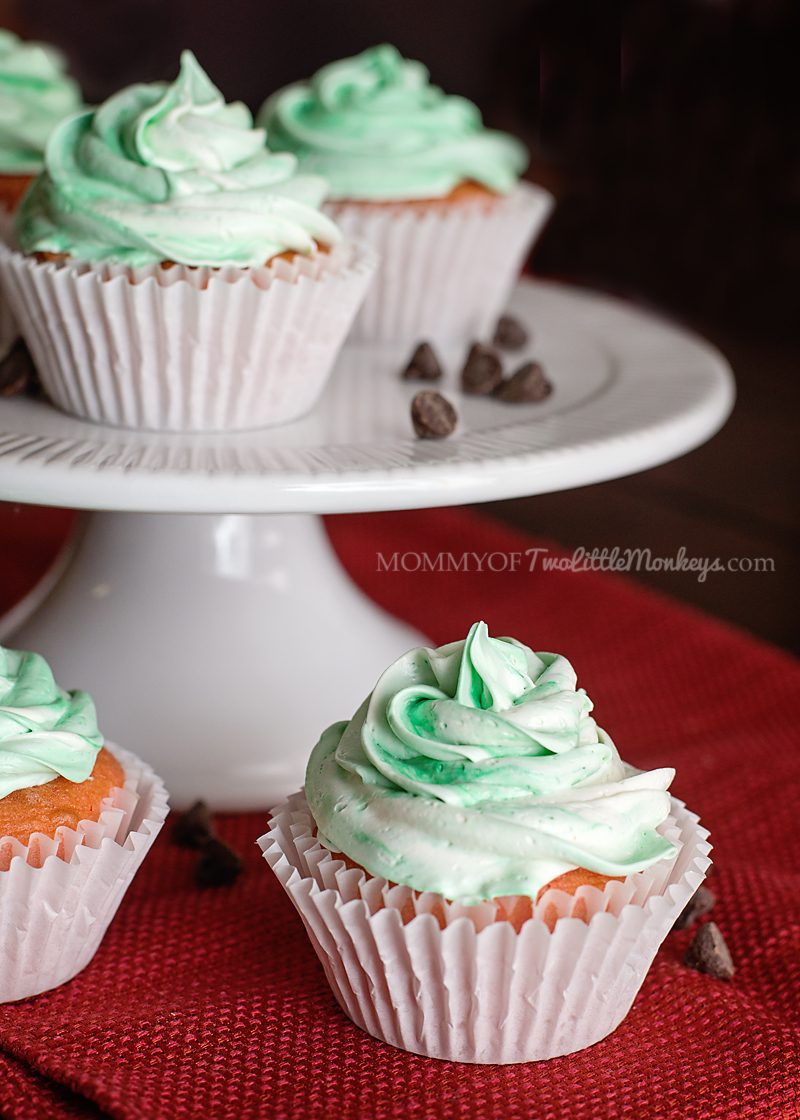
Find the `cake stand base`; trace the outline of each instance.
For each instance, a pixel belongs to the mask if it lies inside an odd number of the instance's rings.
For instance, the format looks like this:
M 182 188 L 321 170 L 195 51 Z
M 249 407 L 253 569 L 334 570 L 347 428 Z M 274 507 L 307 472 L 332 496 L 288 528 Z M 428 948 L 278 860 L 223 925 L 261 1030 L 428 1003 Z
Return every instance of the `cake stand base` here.
M 60 683 L 92 692 L 104 733 L 153 763 L 181 806 L 201 795 L 216 808 L 247 809 L 271 805 L 300 787 L 309 752 L 328 723 L 349 717 L 389 663 L 424 639 L 371 604 L 345 577 L 314 514 L 437 507 L 551 492 L 620 477 L 670 460 L 707 440 L 724 422 L 734 401 L 733 380 L 725 360 L 704 341 L 663 320 L 598 294 L 524 279 L 515 290 L 508 310 L 530 327 L 530 343 L 507 361 L 507 371 L 528 360 L 541 361 L 556 389 L 545 401 L 511 406 L 492 398 L 465 395 L 460 390 L 461 347 L 441 351 L 445 372 L 439 388 L 456 403 L 460 427 L 450 440 L 413 439 L 408 410 L 419 385 L 397 376 L 408 360 L 407 346 L 345 346 L 318 406 L 307 416 L 284 426 L 227 434 L 154 433 L 104 427 L 64 415 L 40 400 L 0 398 L 0 498 L 104 511 L 89 520 L 72 562 L 67 555 L 28 599 L 0 622 L 0 639 L 48 656 Z
M 67 569 L 37 612 L 20 626 L 17 612 L 0 634 L 6 644 L 43 653 L 62 687 L 86 689 L 95 699 L 103 734 L 151 762 L 164 779 L 175 807 L 184 807 L 201 797 L 217 810 L 252 810 L 271 806 L 302 786 L 308 755 L 326 725 L 351 716 L 389 663 L 425 638 L 379 609 L 352 583 L 339 564 L 318 517 L 311 515 L 202 515 L 101 512 L 87 515 Z

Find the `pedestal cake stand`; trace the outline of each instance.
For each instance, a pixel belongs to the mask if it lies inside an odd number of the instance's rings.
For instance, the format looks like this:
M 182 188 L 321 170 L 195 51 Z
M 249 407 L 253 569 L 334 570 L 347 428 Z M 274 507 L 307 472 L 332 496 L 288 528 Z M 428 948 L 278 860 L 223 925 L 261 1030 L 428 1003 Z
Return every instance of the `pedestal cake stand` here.
M 456 435 L 441 441 L 415 439 L 409 419 L 410 401 L 421 385 L 398 377 L 408 355 L 401 347 L 346 347 L 321 401 L 307 418 L 279 428 L 224 435 L 171 435 L 101 427 L 63 415 L 44 403 L 18 398 L 0 402 L 0 499 L 94 510 L 44 581 L 0 622 L 0 641 L 44 653 L 60 683 L 92 693 L 105 734 L 154 763 L 180 807 L 201 796 L 218 809 L 253 809 L 271 805 L 301 785 L 308 753 L 326 724 L 351 715 L 387 664 L 423 637 L 381 611 L 356 588 L 339 566 L 317 514 L 415 508 L 499 499 L 565 489 L 633 473 L 675 458 L 708 439 L 723 424 L 734 402 L 733 380 L 725 360 L 708 344 L 673 325 L 606 297 L 553 284 L 524 281 L 515 290 L 510 309 L 533 330 L 530 346 L 513 357 L 513 369 L 529 356 L 541 361 L 556 388 L 544 403 L 515 405 L 460 394 L 457 374 L 464 352 L 443 353 L 447 372 L 440 389 L 455 405 L 461 419 Z

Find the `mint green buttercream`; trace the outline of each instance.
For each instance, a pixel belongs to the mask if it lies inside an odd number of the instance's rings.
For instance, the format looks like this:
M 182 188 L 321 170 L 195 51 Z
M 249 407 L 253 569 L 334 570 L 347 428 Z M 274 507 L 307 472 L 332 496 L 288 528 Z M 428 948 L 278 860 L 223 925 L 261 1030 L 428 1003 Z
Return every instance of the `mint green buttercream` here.
M 0 175 L 36 175 L 42 170 L 45 145 L 54 127 L 62 120 L 82 108 L 82 98 L 78 84 L 64 74 L 64 59 L 54 48 L 39 43 L 23 42 L 11 32 L 0 29 Z
M 536 653 L 510 638 L 490 638 L 485 623 L 476 623 L 465 640 L 435 649 L 415 648 L 389 668 L 351 721 L 329 727 L 312 753 L 306 774 L 306 794 L 323 842 L 344 853 L 371 872 L 403 885 L 470 902 L 509 894 L 535 895 L 549 880 L 577 866 L 615 877 L 639 871 L 674 853 L 673 845 L 655 830 L 669 813 L 668 787 L 675 772 L 666 768 L 642 774 L 623 764 L 611 740 L 590 717 L 592 706 L 567 659 L 551 653 Z
M 82 691 L 67 692 L 57 686 L 47 662 L 39 654 L 11 650 L 0 646 L 0 799 L 17 790 L 44 784 L 62 776 L 73 782 L 83 782 L 91 775 L 103 738 L 98 729 L 94 705 L 90 697 Z
M 270 148 L 296 153 L 303 170 L 323 175 L 330 183 L 330 198 L 380 201 L 443 197 L 464 180 L 473 180 L 502 195 L 511 192 L 528 163 L 527 149 L 511 135 L 483 128 L 478 107 L 462 97 L 445 95 L 441 89 L 428 83 L 428 71 L 420 62 L 405 60 L 394 47 L 385 44 L 321 68 L 310 81 L 292 84 L 271 96 L 258 113 L 258 123 L 266 127 Z
M 132 86 L 113 96 L 98 109 L 71 118 L 56 129 L 47 145 L 45 169 L 19 209 L 14 229 L 23 252 L 48 251 L 90 260 L 113 259 L 135 267 L 167 259 L 188 265 L 257 266 L 287 249 L 310 254 L 316 242 L 330 246 L 341 238 L 337 227 L 319 211 L 327 183 L 317 176 L 296 174 L 297 160 L 290 153 L 274 154 L 266 149 L 264 131 L 253 127 L 251 112 L 241 103 L 227 104 L 189 51 L 182 52 L 180 76 L 174 82 Z

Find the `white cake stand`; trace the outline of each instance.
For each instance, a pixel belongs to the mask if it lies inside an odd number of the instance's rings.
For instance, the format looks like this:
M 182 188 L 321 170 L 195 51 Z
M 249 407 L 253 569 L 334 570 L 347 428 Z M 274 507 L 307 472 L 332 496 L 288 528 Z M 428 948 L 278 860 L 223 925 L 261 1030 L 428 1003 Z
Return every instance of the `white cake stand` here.
M 180 807 L 201 796 L 221 810 L 270 806 L 302 784 L 306 756 L 326 724 L 351 715 L 385 666 L 422 637 L 381 611 L 354 586 L 339 565 L 316 514 L 414 508 L 491 500 L 570 488 L 633 473 L 677 457 L 709 438 L 724 422 L 735 398 L 732 378 L 725 360 L 708 344 L 673 325 L 601 295 L 527 280 L 515 290 L 510 309 L 534 329 L 532 344 L 508 362 L 512 369 L 529 355 L 541 361 L 556 389 L 547 402 L 517 406 L 461 395 L 456 385 L 463 352 L 443 353 L 448 372 L 441 388 L 460 412 L 459 430 L 447 441 L 416 440 L 411 428 L 408 405 L 421 384 L 398 378 L 408 353 L 392 347 L 351 347 L 343 352 L 323 398 L 310 416 L 284 427 L 236 434 L 188 436 L 126 431 L 84 423 L 28 398 L 0 401 L 0 499 L 104 511 L 87 515 L 80 532 L 39 587 L 0 622 L 0 640 L 44 653 L 62 686 L 86 688 L 95 699 L 104 733 L 155 764 Z

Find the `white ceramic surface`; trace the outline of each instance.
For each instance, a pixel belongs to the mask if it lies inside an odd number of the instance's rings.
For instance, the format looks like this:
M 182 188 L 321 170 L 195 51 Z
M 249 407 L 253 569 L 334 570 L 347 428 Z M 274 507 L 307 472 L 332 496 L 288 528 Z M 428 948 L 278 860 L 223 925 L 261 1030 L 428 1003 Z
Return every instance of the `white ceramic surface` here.
M 161 773 L 176 807 L 185 807 L 201 796 L 217 809 L 264 809 L 292 793 L 303 783 L 307 758 L 322 730 L 334 721 L 351 716 L 387 665 L 424 638 L 378 608 L 350 581 L 335 557 L 319 518 L 305 515 L 186 515 L 99 513 L 88 516 L 70 565 L 43 606 L 20 630 L 21 610 L 0 621 L 0 642 L 44 654 L 63 687 L 87 689 L 96 703 L 100 728 L 107 737 L 127 744 Z
M 463 351 L 443 351 L 447 374 L 443 387 L 461 415 L 458 432 L 445 441 L 414 439 L 409 416 L 410 401 L 421 385 L 398 378 L 409 354 L 395 346 L 346 346 L 320 401 L 308 417 L 277 428 L 223 435 L 179 435 L 124 431 L 83 422 L 27 399 L 0 400 L 0 498 L 84 508 L 165 512 L 332 512 L 425 507 L 497 499 L 574 487 L 639 471 L 681 455 L 709 438 L 724 422 L 734 402 L 733 380 L 724 358 L 706 342 L 672 324 L 604 296 L 556 285 L 524 281 L 516 288 L 510 309 L 532 327 L 535 336 L 527 349 L 508 358 L 509 371 L 530 356 L 541 360 L 556 389 L 544 403 L 517 405 L 462 395 L 457 387 Z
M 301 785 L 308 753 L 327 723 L 350 716 L 387 664 L 423 638 L 376 607 L 346 578 L 317 519 L 292 514 L 426 507 L 547 492 L 632 473 L 680 455 L 707 439 L 724 421 L 733 403 L 733 380 L 724 359 L 708 344 L 676 327 L 603 296 L 550 284 L 524 282 L 517 288 L 510 308 L 535 331 L 531 345 L 508 361 L 510 370 L 530 356 L 542 361 L 556 389 L 543 404 L 516 406 L 460 395 L 456 375 L 464 354 L 443 352 L 448 368 L 444 387 L 462 416 L 458 434 L 443 442 L 412 438 L 408 404 L 420 385 L 399 380 L 407 354 L 389 347 L 347 347 L 319 404 L 307 418 L 279 428 L 220 436 L 127 432 L 78 421 L 31 399 L 0 400 L 0 499 L 134 513 L 99 513 L 90 517 L 74 557 L 43 603 L 39 588 L 0 623 L 0 641 L 42 652 L 66 687 L 85 687 L 97 701 L 102 729 L 156 765 L 179 807 L 201 795 L 217 808 L 254 808 L 274 804 Z

